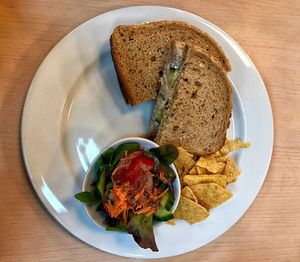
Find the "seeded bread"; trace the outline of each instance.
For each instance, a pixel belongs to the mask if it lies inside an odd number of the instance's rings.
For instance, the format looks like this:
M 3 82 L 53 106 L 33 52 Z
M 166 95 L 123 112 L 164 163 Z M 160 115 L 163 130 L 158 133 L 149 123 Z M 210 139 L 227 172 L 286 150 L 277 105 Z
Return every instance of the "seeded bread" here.
M 208 56 L 202 50 L 191 47 L 184 43 L 177 42 L 172 45 L 178 49 L 187 49 L 179 78 L 168 107 L 160 123 L 155 140 L 158 144 L 172 144 L 183 147 L 190 152 L 199 155 L 207 155 L 213 153 L 222 147 L 225 142 L 227 129 L 229 127 L 232 108 L 232 87 L 225 71 Z
M 116 27 L 113 32 L 110 39 L 112 56 L 115 67 L 123 94 L 127 103 L 132 105 L 136 105 L 156 98 L 158 90 L 157 85 L 158 80 L 164 66 L 165 60 L 168 55 L 168 43 L 170 39 L 173 39 L 197 46 L 205 53 L 212 57 L 215 62 L 226 71 L 230 71 L 230 65 L 224 53 L 218 44 L 207 34 L 195 27 L 179 21 L 160 21 L 158 22 L 153 22 L 137 25 L 121 25 Z

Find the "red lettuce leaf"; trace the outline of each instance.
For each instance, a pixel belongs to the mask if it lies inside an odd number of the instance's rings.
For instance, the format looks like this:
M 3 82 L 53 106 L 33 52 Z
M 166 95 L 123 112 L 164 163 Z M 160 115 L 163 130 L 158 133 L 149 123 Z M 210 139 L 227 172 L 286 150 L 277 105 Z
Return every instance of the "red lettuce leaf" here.
M 134 239 L 139 246 L 146 249 L 149 248 L 156 253 L 158 250 L 155 240 L 153 228 L 153 217 L 151 216 L 139 215 L 133 215 L 130 219 L 127 226 L 127 233 L 132 234 Z

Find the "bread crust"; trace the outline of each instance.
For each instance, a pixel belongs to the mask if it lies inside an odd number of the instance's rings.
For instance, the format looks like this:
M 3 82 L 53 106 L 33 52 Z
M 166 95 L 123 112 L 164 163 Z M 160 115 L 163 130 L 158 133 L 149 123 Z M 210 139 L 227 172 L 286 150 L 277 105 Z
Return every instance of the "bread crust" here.
M 158 21 L 147 23 L 145 24 L 152 25 L 157 25 L 161 24 L 170 25 L 176 25 L 181 27 L 183 31 L 184 30 L 187 30 L 187 28 L 202 35 L 208 42 L 212 42 L 210 43 L 217 48 L 221 55 L 223 60 L 221 64 L 217 61 L 215 61 L 219 66 L 220 67 L 227 72 L 230 72 L 231 70 L 231 66 L 228 59 L 225 54 L 223 50 L 217 42 L 207 33 L 203 31 L 197 27 L 187 23 L 180 21 L 176 21 L 166 20 L 164 21 Z M 206 53 L 205 50 L 199 49 L 204 53 Z M 174 40 L 178 41 L 180 40 L 176 39 Z
M 177 31 L 188 32 L 185 36 L 190 35 L 193 42 L 192 36 L 194 36 L 198 39 L 202 39 L 201 41 L 206 44 L 206 49 L 201 51 L 209 53 L 211 48 L 212 52 L 217 53 L 217 56 L 215 62 L 227 72 L 231 70 L 229 62 L 222 49 L 215 40 L 206 33 L 194 26 L 180 21 L 166 21 L 158 21 L 135 25 L 120 25 L 115 28 L 110 38 L 111 48 L 111 52 L 115 68 L 118 76 L 118 80 L 126 102 L 127 104 L 135 105 L 155 98 L 157 93 L 157 81 L 154 81 L 154 77 L 157 80 L 159 72 L 150 72 L 153 76 L 151 84 L 147 85 L 148 90 L 141 90 L 143 94 L 138 95 L 140 89 L 144 88 L 140 80 L 136 80 L 134 86 L 132 78 L 134 78 L 134 73 L 128 72 L 128 68 L 124 66 L 126 61 L 124 62 L 125 57 L 122 57 L 122 52 L 124 53 L 123 47 L 121 41 L 122 36 L 120 32 L 127 31 L 133 34 L 135 33 L 139 34 L 140 30 L 151 31 L 149 36 L 145 36 L 146 40 L 152 40 L 151 35 L 155 34 L 159 28 L 160 34 L 165 31 L 169 32 L 176 29 Z M 161 47 L 165 49 L 165 46 Z M 133 61 L 127 61 L 130 63 Z
M 173 144 L 179 147 L 179 146 L 183 147 L 191 153 L 203 156 L 211 154 L 219 150 L 224 144 L 226 140 L 226 135 L 228 127 L 229 129 L 232 109 L 232 85 L 225 71 L 213 58 L 203 51 L 195 46 L 189 45 L 181 42 L 177 42 L 176 45 L 179 46 L 188 46 L 189 48 L 190 57 L 194 57 L 199 55 L 203 57 L 217 69 L 222 76 L 224 83 L 226 87 L 226 92 L 228 100 L 226 98 L 226 106 L 227 110 L 225 113 L 224 127 L 221 133 L 222 134 L 221 139 L 223 140 L 218 141 L 215 147 L 210 150 L 202 150 L 200 144 L 198 147 L 193 145 L 190 147 L 187 142 L 183 142 L 186 140 L 180 141 L 180 137 L 176 137 L 177 132 L 170 131 L 170 125 L 169 124 L 165 125 L 163 123 L 169 116 L 173 107 L 170 105 L 169 109 L 161 122 L 158 133 L 154 141 L 161 145 L 164 144 Z M 207 116 L 207 122 L 210 116 Z M 164 130 L 165 128 L 169 129 L 169 130 Z M 168 135 L 166 135 L 166 131 L 167 131 Z M 176 124 L 181 125 L 177 122 Z M 202 134 L 197 134 L 200 136 Z M 171 102 L 174 103 L 174 100 Z M 173 136 L 169 134 L 175 135 Z
M 129 104 L 133 106 L 137 104 L 137 101 L 135 101 L 134 97 L 130 90 L 130 85 L 129 87 L 127 80 L 126 82 L 126 77 L 125 72 L 123 69 L 122 65 L 119 61 L 119 54 L 116 48 L 114 48 L 115 41 L 118 41 L 113 39 L 114 38 L 114 34 L 112 34 L 110 38 L 111 52 L 112 57 L 116 71 L 118 80 L 120 87 L 122 93 L 127 104 Z

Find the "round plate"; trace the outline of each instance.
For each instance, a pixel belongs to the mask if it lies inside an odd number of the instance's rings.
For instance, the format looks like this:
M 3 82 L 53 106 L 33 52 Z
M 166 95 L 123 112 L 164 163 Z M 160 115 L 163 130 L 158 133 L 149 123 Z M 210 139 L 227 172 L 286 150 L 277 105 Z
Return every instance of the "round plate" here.
M 30 179 L 41 201 L 56 220 L 71 233 L 83 241 L 101 250 L 123 256 L 141 258 L 155 258 L 172 256 L 184 253 L 200 247 L 215 239 L 227 230 L 244 214 L 256 197 L 265 178 L 271 157 L 273 144 L 273 124 L 271 108 L 267 92 L 258 71 L 247 55 L 235 41 L 220 29 L 209 22 L 193 14 L 176 9 L 154 6 L 141 6 L 115 10 L 96 17 L 78 27 L 61 40 L 51 51 L 40 66 L 32 82 L 27 96 L 23 113 L 21 134 L 23 154 Z M 154 230 L 159 252 L 141 249 L 133 240 L 131 236 L 125 233 L 110 232 L 100 229 L 89 219 L 82 204 L 76 201 L 73 196 L 81 190 L 85 172 L 95 157 L 101 150 L 114 141 L 123 137 L 144 135 L 148 130 L 151 112 L 153 106 L 151 102 L 133 107 L 126 105 L 120 91 L 110 52 L 109 38 L 116 25 L 123 24 L 133 24 L 158 20 L 181 20 L 196 26 L 211 35 L 223 48 L 232 66 L 229 76 L 234 86 L 233 99 L 233 112 L 229 135 L 233 138 L 238 137 L 252 143 L 251 149 L 240 151 L 233 154 L 241 170 L 241 175 L 237 182 L 230 184 L 229 188 L 233 193 L 233 197 L 220 207 L 211 210 L 209 218 L 203 222 L 191 225 L 183 221 L 177 221 L 175 226 L 161 222 Z

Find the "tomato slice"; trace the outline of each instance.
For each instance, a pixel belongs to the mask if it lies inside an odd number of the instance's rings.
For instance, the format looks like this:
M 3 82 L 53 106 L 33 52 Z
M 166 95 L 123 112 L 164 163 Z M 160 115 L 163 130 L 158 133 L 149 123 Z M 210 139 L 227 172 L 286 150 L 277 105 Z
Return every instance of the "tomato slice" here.
M 114 181 L 118 183 L 119 184 L 129 183 L 130 185 L 134 185 L 144 174 L 154 168 L 155 164 L 155 160 L 142 154 L 135 157 L 131 158 L 130 159 L 130 155 L 127 157 L 131 160 L 130 161 L 126 161 L 126 165 L 121 165 L 118 169 L 114 176 Z

